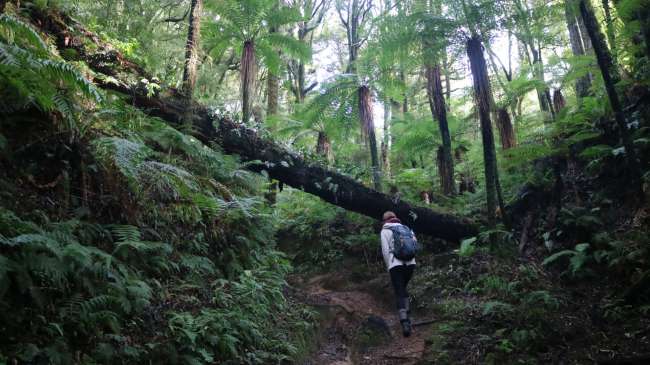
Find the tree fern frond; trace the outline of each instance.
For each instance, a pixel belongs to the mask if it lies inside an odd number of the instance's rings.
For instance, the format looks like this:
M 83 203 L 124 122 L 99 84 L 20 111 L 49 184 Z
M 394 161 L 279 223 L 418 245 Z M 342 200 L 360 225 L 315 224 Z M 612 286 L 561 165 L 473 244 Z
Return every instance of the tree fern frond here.
M 271 33 L 263 37 L 264 43 L 268 43 L 272 47 L 277 50 L 279 50 L 293 57 L 302 61 L 307 62 L 312 58 L 311 48 L 307 44 L 289 36 L 279 33 Z

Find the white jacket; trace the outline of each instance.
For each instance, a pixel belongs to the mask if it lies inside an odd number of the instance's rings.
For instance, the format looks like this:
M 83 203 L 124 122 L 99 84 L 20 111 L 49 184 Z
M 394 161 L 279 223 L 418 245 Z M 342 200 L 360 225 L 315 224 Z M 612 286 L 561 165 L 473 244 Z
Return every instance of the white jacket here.
M 382 228 L 380 235 L 381 239 L 381 244 L 384 261 L 388 270 L 396 266 L 401 265 L 415 265 L 416 263 L 414 258 L 409 261 L 402 261 L 394 257 L 394 254 L 392 253 L 393 243 L 393 233 L 388 227 L 398 226 L 401 223 L 386 223 Z

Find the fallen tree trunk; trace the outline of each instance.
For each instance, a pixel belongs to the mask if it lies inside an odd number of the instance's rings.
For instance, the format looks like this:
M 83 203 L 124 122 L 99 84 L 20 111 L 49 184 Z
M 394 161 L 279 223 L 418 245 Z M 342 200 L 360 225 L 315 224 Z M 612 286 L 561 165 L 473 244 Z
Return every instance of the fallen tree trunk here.
M 412 206 L 408 203 L 371 189 L 351 178 L 307 161 L 270 140 L 260 137 L 257 132 L 227 118 L 218 117 L 207 107 L 193 102 L 193 123 L 196 128 L 195 137 L 209 146 L 216 142 L 227 153 L 240 155 L 242 160 L 249 162 L 248 168 L 257 172 L 266 171 L 269 176 L 288 185 L 319 197 L 325 201 L 349 210 L 377 219 L 387 210 L 392 210 L 417 232 L 456 242 L 462 238 L 475 235 L 478 231 L 471 221 L 450 215 L 438 213 L 426 208 Z M 122 93 L 132 105 L 143 110 L 149 115 L 158 117 L 175 126 L 182 126 L 186 102 L 182 93 L 173 88 L 165 88 L 151 96 L 152 87 L 147 87 L 153 80 L 143 68 L 127 59 L 96 35 L 86 30 L 77 22 L 65 14 L 52 11 L 44 12 L 33 7 L 30 14 L 32 22 L 45 32 L 54 38 L 57 47 L 66 57 L 85 62 L 95 73 L 94 82 L 102 88 Z

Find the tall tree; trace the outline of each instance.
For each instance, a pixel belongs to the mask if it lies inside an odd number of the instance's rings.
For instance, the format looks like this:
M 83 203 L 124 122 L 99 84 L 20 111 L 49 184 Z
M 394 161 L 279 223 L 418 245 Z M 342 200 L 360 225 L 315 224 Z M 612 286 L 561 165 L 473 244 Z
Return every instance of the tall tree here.
M 372 6 L 372 0 L 353 0 L 347 1 L 337 0 L 336 5 L 336 9 L 340 20 L 346 31 L 348 55 L 348 62 L 345 73 L 358 75 L 358 68 L 357 63 L 359 56 L 359 52 L 362 46 L 368 39 L 364 37 L 366 30 L 366 24 L 371 14 Z M 361 125 L 362 135 L 370 151 L 373 182 L 376 190 L 380 190 L 381 186 L 381 167 L 379 161 L 377 150 L 377 145 L 374 122 L 372 112 L 372 95 L 369 87 L 362 82 L 357 91 L 358 97 L 358 112 Z
M 278 70 L 269 68 L 267 74 L 267 83 L 266 92 L 267 102 L 267 116 L 272 116 L 277 114 L 278 110 L 279 86 L 279 81 Z M 278 27 L 274 25 L 269 28 L 269 35 L 275 35 L 279 31 Z M 272 9 L 276 12 L 279 5 L 279 2 L 276 1 L 276 6 Z M 279 59 L 281 56 L 281 52 L 277 51 Z
M 200 36 L 201 20 L 203 5 L 203 0 L 192 0 L 190 5 L 188 34 L 185 49 L 185 62 L 182 83 L 182 91 L 186 99 L 185 107 L 184 124 L 185 127 L 191 127 L 193 112 L 192 108 L 193 94 L 196 83 L 198 63 L 199 59 L 198 54 L 200 46 Z
M 374 122 L 373 117 L 371 89 L 365 85 L 358 88 L 359 116 L 362 127 L 363 135 L 369 148 L 370 152 L 372 171 L 374 189 L 381 192 L 381 173 L 378 156 Z
M 311 54 L 309 47 L 294 38 L 278 32 L 272 32 L 273 29 L 278 29 L 282 26 L 298 22 L 301 18 L 300 13 L 294 8 L 278 4 L 277 0 L 223 0 L 206 4 L 219 16 L 219 21 L 213 24 L 210 34 L 212 54 L 219 54 L 230 48 L 238 49 L 241 53 L 240 66 L 240 83 L 242 111 L 242 122 L 247 123 L 252 115 L 252 106 L 256 88 L 258 61 L 258 55 L 271 73 L 277 73 L 280 67 L 281 61 L 278 51 L 291 57 L 302 59 L 309 59 Z
M 586 51 L 580 31 L 579 21 L 576 15 L 579 17 L 577 6 L 577 2 L 574 0 L 565 0 L 564 4 L 565 6 L 565 16 L 569 35 L 569 39 L 573 55 L 576 56 L 582 56 L 586 55 Z M 591 75 L 588 73 L 576 79 L 575 88 L 577 97 L 581 98 L 588 96 L 591 85 Z
M 454 170 L 452 153 L 451 138 L 447 118 L 447 109 L 443 92 L 441 77 L 441 68 L 439 64 L 432 66 L 428 64 L 425 67 L 425 73 L 427 81 L 427 93 L 430 109 L 434 119 L 438 123 L 442 141 L 440 162 L 439 164 L 440 183 L 443 194 L 448 195 L 455 195 Z
M 515 21 L 520 31 L 516 33 L 520 41 L 524 47 L 524 54 L 526 59 L 531 67 L 532 73 L 535 78 L 542 82 L 543 86 L 537 87 L 537 95 L 541 111 L 548 113 L 554 118 L 554 113 L 551 100 L 550 91 L 548 87 L 545 83 L 543 56 L 541 42 L 537 34 L 542 33 L 539 28 L 544 28 L 544 24 L 540 23 L 532 14 L 532 11 L 528 2 L 520 0 L 514 0 Z M 532 28 L 535 27 L 537 32 Z
M 485 169 L 485 179 L 488 223 L 493 228 L 496 222 L 497 203 L 505 218 L 505 212 L 500 190 L 497 161 L 494 139 L 490 114 L 491 103 L 490 98 L 491 93 L 487 67 L 480 38 L 478 35 L 473 35 L 467 41 L 466 45 L 473 81 L 475 100 L 479 116 L 483 146 L 483 154 Z
M 352 74 L 357 72 L 356 62 L 359 56 L 359 51 L 367 39 L 363 36 L 366 21 L 369 20 L 370 13 L 372 9 L 372 0 L 348 0 L 350 1 L 336 0 L 336 9 L 340 19 L 346 31 L 348 54 L 348 63 L 346 72 Z
M 297 24 L 297 37 L 298 41 L 303 43 L 310 47 L 312 46 L 314 32 L 323 21 L 325 15 L 329 9 L 331 0 L 292 0 L 291 4 L 300 11 L 302 18 Z M 306 64 L 304 61 L 300 60 L 292 60 L 289 64 L 289 75 L 292 81 L 291 90 L 297 103 L 302 103 L 308 93 L 319 84 L 315 81 L 307 85 Z
M 628 172 L 635 182 L 637 192 L 643 197 L 640 173 L 640 169 L 637 161 L 637 157 L 627 125 L 625 115 L 615 86 L 619 80 L 618 72 L 615 68 L 610 54 L 605 41 L 605 38 L 601 31 L 590 3 L 586 0 L 580 0 L 579 7 L 586 29 L 591 40 L 598 64 L 602 75 L 606 90 L 614 115 L 625 150 L 626 159 L 628 167 Z
M 442 70 L 441 63 L 445 59 L 440 55 L 446 52 L 447 45 L 443 29 L 436 29 L 439 23 L 445 23 L 438 20 L 442 14 L 442 2 L 430 2 L 424 7 L 422 39 L 422 50 L 427 96 L 431 113 L 434 121 L 437 121 L 442 141 L 437 163 L 439 172 L 441 189 L 444 195 L 455 195 L 454 168 L 450 132 L 447 117 L 447 109 L 442 82 Z

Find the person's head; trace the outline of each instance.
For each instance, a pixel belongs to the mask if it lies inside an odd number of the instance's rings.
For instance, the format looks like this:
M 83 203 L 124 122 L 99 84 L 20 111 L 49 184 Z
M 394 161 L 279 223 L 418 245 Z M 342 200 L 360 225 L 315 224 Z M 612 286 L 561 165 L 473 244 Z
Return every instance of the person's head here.
M 390 211 L 386 211 L 383 215 L 383 221 L 386 221 L 392 218 L 397 218 L 396 214 L 394 212 Z

